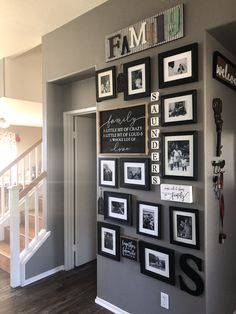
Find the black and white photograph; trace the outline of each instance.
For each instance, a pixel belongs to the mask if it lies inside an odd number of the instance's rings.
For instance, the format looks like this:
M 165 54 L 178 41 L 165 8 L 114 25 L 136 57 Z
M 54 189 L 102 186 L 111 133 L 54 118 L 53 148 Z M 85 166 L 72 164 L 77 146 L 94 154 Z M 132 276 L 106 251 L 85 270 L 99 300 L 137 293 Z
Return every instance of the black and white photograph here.
M 138 234 L 142 234 L 146 236 L 152 237 L 160 239 L 161 237 L 161 205 L 159 204 L 149 202 L 137 201 L 137 232 Z
M 116 96 L 116 70 L 115 66 L 113 66 L 100 70 L 96 71 L 96 94 L 97 102 L 99 102 L 108 99 L 115 98 Z
M 123 222 L 130 225 L 132 224 L 132 197 L 130 194 L 122 193 L 111 192 L 105 191 L 104 194 L 104 218 L 106 219 L 117 220 L 121 222 Z
M 141 241 L 139 241 L 140 259 L 140 267 L 141 273 L 160 280 L 173 285 L 175 284 L 175 279 L 174 258 L 174 250 L 168 249 L 164 247 L 158 246 L 154 244 Z
M 171 243 L 196 249 L 199 249 L 199 214 L 198 210 L 185 208 L 175 207 L 170 206 L 170 241 Z
M 198 44 L 194 43 L 189 45 L 172 50 L 164 52 L 159 54 L 158 58 L 159 70 L 159 88 L 163 88 L 183 84 L 193 82 L 198 80 Z
M 120 237 L 121 241 L 121 256 L 129 259 L 135 261 L 137 261 L 138 257 L 138 240 L 136 239 L 125 236 L 122 236 Z
M 98 222 L 97 226 L 98 238 L 98 254 L 112 259 L 119 260 L 120 260 L 120 227 L 118 226 L 102 222 Z
M 163 114 L 161 116 L 161 122 L 162 126 L 171 125 L 176 125 L 193 123 L 197 122 L 197 114 L 196 110 L 197 98 L 197 90 L 191 90 L 189 91 L 161 96 L 161 109 Z
M 165 133 L 162 134 L 163 144 L 163 177 L 168 178 L 175 178 L 182 179 L 197 180 L 197 160 L 196 155 L 197 135 L 197 131 L 189 131 L 187 132 Z
M 118 160 L 114 158 L 100 158 L 99 161 L 99 186 L 117 188 L 118 184 L 117 175 L 118 175 L 117 170 L 118 164 Z
M 151 87 L 150 82 L 151 84 L 150 75 L 150 57 L 149 57 L 137 60 L 127 63 L 124 64 L 124 70 L 125 82 L 126 82 L 124 90 L 124 100 L 127 100 L 140 98 L 147 97 L 150 95 Z
M 149 190 L 150 188 L 150 180 L 149 176 L 150 170 L 150 162 L 148 158 L 121 158 L 120 161 L 120 186 L 128 188 L 135 189 Z

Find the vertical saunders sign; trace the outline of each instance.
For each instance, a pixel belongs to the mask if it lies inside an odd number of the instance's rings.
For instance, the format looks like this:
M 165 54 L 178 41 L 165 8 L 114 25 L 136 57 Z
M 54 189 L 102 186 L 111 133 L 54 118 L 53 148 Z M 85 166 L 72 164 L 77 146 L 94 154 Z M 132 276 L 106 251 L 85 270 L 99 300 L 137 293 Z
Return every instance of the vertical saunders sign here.
M 98 117 L 98 124 L 99 144 L 98 153 L 103 154 L 136 154 L 145 155 L 148 153 L 147 136 L 147 122 L 148 116 L 147 107 L 146 103 L 141 105 L 139 105 L 116 109 L 112 110 L 100 111 Z
M 130 26 L 115 32 L 105 37 L 106 62 L 121 58 L 125 56 L 157 46 L 183 37 L 183 3 L 172 8 Z

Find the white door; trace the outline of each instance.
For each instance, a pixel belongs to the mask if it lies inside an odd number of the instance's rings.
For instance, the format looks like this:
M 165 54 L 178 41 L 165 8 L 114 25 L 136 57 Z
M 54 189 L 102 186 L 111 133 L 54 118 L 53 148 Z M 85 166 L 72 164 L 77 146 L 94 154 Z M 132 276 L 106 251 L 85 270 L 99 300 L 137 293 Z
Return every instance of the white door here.
M 96 180 L 96 122 L 95 113 L 84 116 L 79 116 L 75 117 L 75 174 L 75 210 L 74 214 L 75 220 L 75 266 L 79 266 L 96 259 Z

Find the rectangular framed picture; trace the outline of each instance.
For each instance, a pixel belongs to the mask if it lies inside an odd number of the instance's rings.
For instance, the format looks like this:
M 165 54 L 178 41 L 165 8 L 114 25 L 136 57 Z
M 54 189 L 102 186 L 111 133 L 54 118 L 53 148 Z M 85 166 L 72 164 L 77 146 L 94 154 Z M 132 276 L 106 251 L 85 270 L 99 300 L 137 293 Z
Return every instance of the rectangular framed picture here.
M 138 243 L 137 239 L 132 238 L 124 236 L 122 236 L 120 237 L 121 241 L 121 256 L 132 260 L 135 261 L 137 261 L 138 251 Z
M 120 186 L 126 188 L 136 189 L 149 190 L 150 188 L 150 179 L 149 175 L 150 171 L 150 162 L 148 158 L 121 158 L 120 161 Z
M 98 222 L 97 224 L 98 242 L 98 254 L 115 260 L 120 260 L 120 227 L 115 225 L 102 222 Z
M 99 158 L 99 186 L 117 188 L 118 184 L 118 180 L 117 179 L 118 175 L 117 171 L 118 165 L 118 160 L 115 158 Z
M 195 209 L 182 208 L 178 207 L 172 207 L 172 205 L 169 209 L 170 229 L 170 242 L 174 244 L 191 248 L 195 249 L 199 249 L 199 211 Z
M 124 193 L 111 192 L 105 191 L 104 194 L 104 218 L 107 219 L 111 219 L 120 221 L 129 225 L 132 225 L 132 195 Z
M 150 96 L 151 88 L 150 65 L 150 57 L 146 57 L 141 59 L 126 63 L 123 65 L 124 71 L 125 82 L 124 95 L 124 100 L 128 100 L 141 98 L 148 97 Z
M 161 126 L 172 125 L 176 125 L 193 123 L 197 123 L 197 90 L 191 90 L 189 91 L 161 96 L 161 108 L 162 112 L 161 119 Z
M 162 161 L 163 165 L 162 170 L 162 176 L 165 178 L 177 179 L 188 180 L 197 180 L 197 131 L 185 131 L 187 132 L 165 133 L 162 134 L 162 144 L 163 148 L 162 155 Z
M 159 204 L 147 202 L 139 201 L 137 201 L 137 232 L 138 234 L 142 234 L 146 236 L 152 237 L 160 239 L 161 237 L 161 205 Z
M 116 98 L 116 68 L 117 67 L 114 66 L 96 71 L 96 96 L 97 102 L 103 101 L 109 99 Z
M 175 271 L 174 250 L 168 249 L 164 247 L 158 246 L 154 244 L 145 242 L 143 241 L 139 241 L 140 263 L 140 267 L 141 273 L 165 282 L 172 285 L 175 285 Z
M 198 80 L 198 43 L 194 43 L 189 45 L 161 53 L 158 55 L 159 75 L 159 88 L 164 88 L 178 85 L 183 84 L 194 82 Z

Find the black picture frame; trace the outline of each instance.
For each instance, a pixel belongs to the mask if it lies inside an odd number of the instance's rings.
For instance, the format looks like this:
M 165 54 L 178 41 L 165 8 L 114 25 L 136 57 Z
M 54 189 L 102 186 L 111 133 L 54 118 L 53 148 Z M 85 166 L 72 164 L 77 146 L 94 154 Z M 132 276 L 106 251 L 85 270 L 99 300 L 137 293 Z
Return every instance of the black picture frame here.
M 172 132 L 162 133 L 162 177 L 164 178 L 182 180 L 197 180 L 197 138 L 198 134 L 197 131 L 184 131 L 180 132 Z
M 96 79 L 96 98 L 97 102 L 99 102 L 117 97 L 116 86 L 116 66 L 112 66 L 96 71 L 95 75 Z
M 169 209 L 169 214 L 170 236 L 170 243 L 199 250 L 200 246 L 199 239 L 199 211 L 196 209 L 184 208 L 180 207 L 170 206 Z
M 143 241 L 139 241 L 140 268 L 141 273 L 175 286 L 175 252 L 174 250 L 159 246 L 152 243 L 148 243 Z
M 213 78 L 214 78 L 228 87 L 233 88 L 231 89 L 236 90 L 236 65 L 218 51 L 214 51 L 213 54 L 213 70 L 212 74 Z
M 161 113 L 162 111 L 161 120 L 161 126 L 178 125 L 196 123 L 197 121 L 197 90 L 188 90 L 190 91 L 185 91 L 177 93 L 161 96 Z
M 99 158 L 99 186 L 104 187 L 118 188 L 118 159 L 116 158 Z
M 104 193 L 104 219 L 108 219 L 116 221 L 130 225 L 132 225 L 132 195 L 130 194 L 114 192 L 106 191 Z
M 151 92 L 151 86 L 150 57 L 140 59 L 136 60 L 126 63 L 123 65 L 125 81 L 124 92 L 124 100 L 138 99 L 139 98 L 149 97 Z
M 194 43 L 181 47 L 158 54 L 159 78 L 159 88 L 164 88 L 184 84 L 194 82 L 198 80 L 198 43 Z
M 151 189 L 150 188 L 150 162 L 149 158 L 120 158 L 120 186 L 124 188 L 147 190 Z
M 134 261 L 137 261 L 138 257 L 138 240 L 127 236 L 122 236 L 121 235 L 120 240 L 121 256 L 125 258 L 127 258 Z
M 99 222 L 97 223 L 98 243 L 98 254 L 105 257 L 119 261 L 120 259 L 120 227 L 116 225 L 110 224 L 103 222 Z
M 156 203 L 140 201 L 137 201 L 137 228 L 136 230 L 137 234 L 141 234 L 150 237 L 161 239 L 161 205 Z

